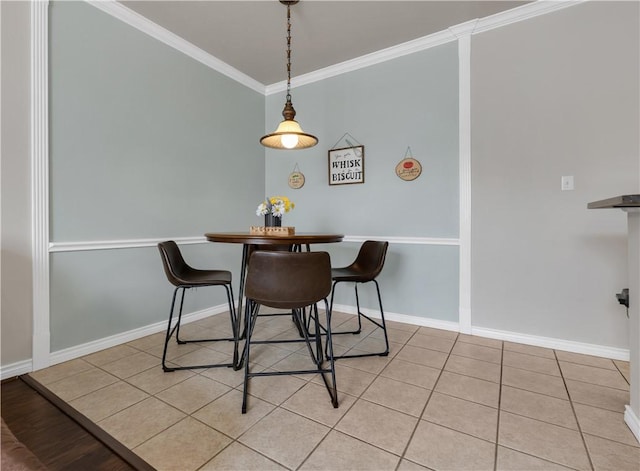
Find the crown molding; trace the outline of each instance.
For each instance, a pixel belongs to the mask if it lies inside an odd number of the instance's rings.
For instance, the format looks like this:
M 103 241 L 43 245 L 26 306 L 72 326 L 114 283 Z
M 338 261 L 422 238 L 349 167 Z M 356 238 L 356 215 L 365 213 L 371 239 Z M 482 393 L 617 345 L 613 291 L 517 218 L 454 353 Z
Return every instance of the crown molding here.
M 550 13 L 586 2 L 591 0 L 537 0 L 537 1 L 517 7 L 513 9 L 483 18 L 478 21 L 472 34 L 477 34 L 543 15 Z
M 261 94 L 265 94 L 265 86 L 259 82 L 187 41 L 114 0 L 86 0 L 88 4 L 112 16 L 167 45 L 220 73 Z
M 295 77 L 291 81 L 292 88 L 312 83 L 411 54 L 447 43 L 472 34 L 477 34 L 583 3 L 590 0 L 539 0 L 504 12 L 479 19 L 475 19 L 451 27 L 446 30 L 413 40 Z M 286 80 L 266 86 L 224 62 L 114 0 L 84 0 L 89 4 L 179 51 L 199 62 L 257 92 L 266 96 L 286 90 Z
M 451 27 L 446 30 L 432 34 L 334 65 L 292 78 L 291 83 L 292 88 L 320 81 L 332 77 L 363 68 L 434 47 L 474 34 L 480 33 L 539 16 L 582 3 L 589 0 L 540 0 L 503 12 L 480 19 L 471 20 Z M 276 83 L 266 86 L 265 95 L 269 95 L 286 91 L 286 81 Z
M 449 30 L 436 33 L 387 48 L 350 60 L 346 61 L 312 72 L 292 78 L 291 83 L 292 88 L 312 83 L 381 63 L 457 40 L 456 38 Z M 269 95 L 287 90 L 285 81 L 266 86 L 265 95 Z

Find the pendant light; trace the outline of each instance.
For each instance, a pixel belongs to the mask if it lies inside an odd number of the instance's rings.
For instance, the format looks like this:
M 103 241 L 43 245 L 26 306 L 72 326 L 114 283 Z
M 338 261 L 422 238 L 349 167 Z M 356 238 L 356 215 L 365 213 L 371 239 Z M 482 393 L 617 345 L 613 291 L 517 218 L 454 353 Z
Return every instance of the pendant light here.
M 290 91 L 291 73 L 291 29 L 290 6 L 298 3 L 299 0 L 280 0 L 280 2 L 287 7 L 287 89 L 286 102 L 282 114 L 284 119 L 278 126 L 275 132 L 266 135 L 261 138 L 260 142 L 263 146 L 276 149 L 292 150 L 297 149 L 303 149 L 315 146 L 319 142 L 315 136 L 303 132 L 298 122 L 294 119 L 296 114 L 292 104 Z

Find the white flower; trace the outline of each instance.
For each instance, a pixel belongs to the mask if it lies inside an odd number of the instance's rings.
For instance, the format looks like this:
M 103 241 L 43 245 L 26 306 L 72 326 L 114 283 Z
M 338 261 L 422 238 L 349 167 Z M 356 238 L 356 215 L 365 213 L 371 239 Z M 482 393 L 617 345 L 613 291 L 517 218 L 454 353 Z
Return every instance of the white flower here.
M 272 214 L 276 217 L 281 217 L 284 215 L 285 211 L 285 205 L 283 201 L 282 200 L 281 200 L 276 201 L 272 206 Z
M 267 203 L 262 202 L 258 207 L 256 211 L 256 215 L 259 216 L 263 216 L 267 214 L 268 214 L 268 208 L 266 204 Z

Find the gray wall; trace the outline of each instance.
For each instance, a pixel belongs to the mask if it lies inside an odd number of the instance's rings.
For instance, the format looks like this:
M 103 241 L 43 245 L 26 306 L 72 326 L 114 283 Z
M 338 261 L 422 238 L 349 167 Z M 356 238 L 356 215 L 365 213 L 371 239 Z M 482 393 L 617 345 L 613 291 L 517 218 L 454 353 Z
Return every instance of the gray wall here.
M 627 348 L 627 317 L 613 295 L 626 287 L 626 215 L 618 210 L 586 210 L 587 202 L 639 191 L 639 71 L 638 2 L 591 2 L 474 36 L 472 42 L 472 319 L 474 326 L 618 347 Z M 560 190 L 561 176 L 575 176 L 575 191 Z
M 264 97 L 84 2 L 53 2 L 50 8 L 51 196 L 51 239 L 53 243 L 202 237 L 206 231 L 246 229 L 253 221 L 254 203 L 264 192 L 264 151 L 256 139 L 264 128 Z M 166 320 L 172 289 L 163 274 L 157 248 L 142 248 L 54 253 L 51 257 L 51 349 L 56 351 Z M 239 268 L 240 248 L 205 244 L 188 248 L 190 263 L 196 266 L 225 266 Z M 225 303 L 224 290 L 199 290 L 188 296 L 187 312 Z
M 455 41 L 434 48 L 293 89 L 292 96 L 302 128 L 320 138 L 318 146 L 302 151 L 267 151 L 266 189 L 269 194 L 285 194 L 296 202 L 296 209 L 285 216 L 285 222 L 301 231 L 331 231 L 382 239 L 390 237 L 458 238 L 458 55 Z M 384 307 L 388 312 L 458 322 L 458 248 L 454 246 L 438 246 L 392 243 L 380 281 L 384 291 Z M 365 145 L 365 184 L 328 185 L 328 149 L 347 146 L 346 141 L 336 142 L 347 132 L 349 141 Z M 405 155 L 408 147 L 423 167 L 423 175 L 410 183 L 395 176 L 395 166 Z M 349 262 L 354 258 L 360 242 L 326 247 L 336 265 Z M 285 101 L 283 92 L 267 97 L 266 126 L 275 128 Z M 289 189 L 286 179 L 297 164 L 306 177 L 305 184 L 300 190 Z M 345 289 L 349 296 L 340 295 L 335 302 L 354 305 L 353 292 Z M 367 308 L 377 306 L 377 301 L 370 293 L 363 303 Z
M 30 79 L 29 50 L 29 3 L 1 1 L 0 5 L 2 61 L 1 89 L 1 182 L 0 186 L 1 216 L 1 265 L 1 301 L 1 350 L 2 366 L 31 358 L 32 326 L 32 296 L 30 231 L 31 227 L 29 143 L 30 115 L 29 83 Z

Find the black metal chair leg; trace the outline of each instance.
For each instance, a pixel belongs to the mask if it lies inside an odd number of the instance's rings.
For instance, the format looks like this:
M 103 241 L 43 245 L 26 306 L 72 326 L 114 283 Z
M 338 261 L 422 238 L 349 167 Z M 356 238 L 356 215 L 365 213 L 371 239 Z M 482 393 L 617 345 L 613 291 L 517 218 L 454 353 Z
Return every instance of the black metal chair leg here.
M 378 281 L 374 279 L 369 281 L 371 281 L 375 284 L 381 317 L 381 323 L 361 312 L 357 287 L 357 282 L 355 287 L 358 322 L 358 330 L 354 331 L 347 331 L 333 332 L 333 335 L 344 334 L 358 334 L 361 330 L 361 319 L 362 317 L 374 324 L 383 331 L 385 343 L 385 349 L 381 352 L 360 354 L 340 355 L 334 356 L 334 359 L 353 358 L 376 356 L 388 356 L 389 352 L 389 343 L 381 297 Z M 333 286 L 331 300 L 331 311 L 333 308 L 333 297 L 336 285 L 340 282 L 336 281 Z M 325 354 L 328 358 L 329 355 L 325 346 Z
M 328 354 L 326 359 L 330 362 L 331 381 L 332 387 L 330 388 L 323 374 L 323 378 L 332 400 L 332 404 L 335 409 L 339 407 L 338 401 L 335 368 L 335 358 L 333 354 L 331 323 L 331 309 L 329 309 L 327 302 L 325 298 L 325 308 L 327 328 L 326 337 L 326 346 Z M 316 324 L 319 330 L 319 318 L 316 310 Z M 320 333 L 318 331 L 317 336 L 320 337 Z
M 186 290 L 186 288 L 182 288 L 182 295 L 181 295 L 179 311 L 178 316 L 178 320 L 176 326 L 176 342 L 179 344 L 185 344 L 188 342 L 180 340 L 179 335 L 182 316 L 184 299 Z
M 175 288 L 174 291 L 171 304 L 170 313 L 165 340 L 163 351 L 162 363 L 163 371 L 167 372 L 168 371 L 173 371 L 173 369 L 168 368 L 166 365 L 166 357 L 167 353 L 168 343 L 176 327 L 172 331 L 171 324 L 175 305 L 176 295 L 179 288 Z
M 242 414 L 245 414 L 247 409 L 247 404 L 248 388 L 250 373 L 249 369 L 250 341 L 259 311 L 259 305 L 249 301 L 247 303 L 247 310 L 250 312 L 248 316 L 245 320 L 246 338 L 245 346 L 243 352 L 244 372 L 243 398 L 242 405 Z

